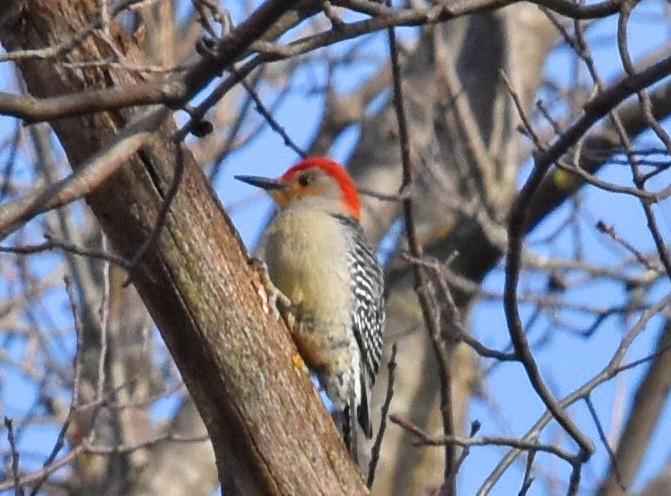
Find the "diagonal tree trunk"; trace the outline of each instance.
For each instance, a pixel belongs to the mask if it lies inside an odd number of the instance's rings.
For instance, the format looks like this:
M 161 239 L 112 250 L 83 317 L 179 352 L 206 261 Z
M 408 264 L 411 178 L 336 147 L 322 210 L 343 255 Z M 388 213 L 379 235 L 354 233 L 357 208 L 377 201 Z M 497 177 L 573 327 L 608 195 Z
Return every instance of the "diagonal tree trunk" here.
M 263 307 L 263 286 L 247 265 L 246 254 L 235 232 L 199 168 L 188 151 L 182 150 L 184 175 L 157 240 L 132 273 L 132 280 L 159 328 L 206 425 L 214 446 L 220 482 L 234 481 L 238 494 L 277 494 L 294 495 L 333 494 L 352 495 L 366 492 L 357 470 L 341 442 L 336 429 L 307 375 L 292 364 L 296 351 L 285 328 Z M 170 140 L 176 128 L 169 118 L 111 179 L 86 199 L 118 253 L 129 259 L 135 255 L 154 226 L 178 164 L 178 149 Z M 59 44 L 87 26 L 98 12 L 98 2 L 70 0 L 27 0 L 13 4 L 0 23 L 0 41 L 9 50 L 31 50 Z M 65 68 L 48 60 L 27 59 L 18 63 L 30 94 L 39 98 L 137 82 L 141 78 L 125 71 L 102 67 Z M 135 116 L 133 111 L 116 111 L 63 119 L 51 123 L 74 168 L 109 142 Z M 89 36 L 67 58 L 69 63 L 106 59 L 113 54 L 105 42 Z M 110 27 L 111 38 L 130 63 L 145 63 L 132 42 L 112 23 Z

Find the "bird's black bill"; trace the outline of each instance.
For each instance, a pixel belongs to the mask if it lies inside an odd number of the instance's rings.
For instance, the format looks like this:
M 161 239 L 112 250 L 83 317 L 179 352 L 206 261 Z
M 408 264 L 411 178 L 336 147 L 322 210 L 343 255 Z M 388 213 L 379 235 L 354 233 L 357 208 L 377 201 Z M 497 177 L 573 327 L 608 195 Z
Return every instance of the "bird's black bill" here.
M 244 182 L 253 186 L 261 188 L 268 191 L 273 191 L 282 190 L 286 188 L 285 184 L 281 183 L 276 179 L 266 178 L 254 176 L 238 175 L 233 177 L 237 180 Z

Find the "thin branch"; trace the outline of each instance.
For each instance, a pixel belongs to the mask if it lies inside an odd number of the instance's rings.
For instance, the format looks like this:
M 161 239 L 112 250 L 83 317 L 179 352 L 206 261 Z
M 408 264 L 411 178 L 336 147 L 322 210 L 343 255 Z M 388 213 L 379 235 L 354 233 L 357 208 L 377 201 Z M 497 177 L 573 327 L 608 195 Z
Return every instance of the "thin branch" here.
M 528 452 L 527 457 L 524 477 L 523 481 L 522 486 L 517 496 L 526 496 L 534 480 L 532 476 L 533 466 L 536 457 L 537 451 L 533 450 Z
M 108 110 L 112 110 L 139 105 L 164 104 L 179 106 L 186 88 L 179 82 L 166 83 L 160 82 L 152 83 L 139 83 L 135 85 L 79 92 L 75 94 L 38 99 L 28 96 L 21 96 L 0 92 L 0 114 L 17 117 L 27 123 L 33 123 L 53 120 L 59 118 L 83 115 Z
M 599 437 L 606 450 L 607 453 L 610 460 L 612 470 L 615 475 L 616 480 L 618 484 L 622 485 L 621 478 L 618 467 L 616 456 L 609 443 L 607 437 L 600 419 L 589 394 L 584 399 L 590 414 L 596 426 Z M 623 486 L 622 489 L 626 489 Z
M 504 446 L 526 451 L 540 451 L 552 454 L 572 464 L 575 458 L 571 453 L 552 445 L 546 445 L 514 438 L 494 436 L 471 437 L 447 436 L 431 436 L 418 427 L 399 416 L 394 414 L 389 417 L 392 422 L 398 425 L 417 437 L 416 445 L 433 446 L 442 446 L 446 444 L 458 445 L 463 447 L 482 446 Z
M 534 388 L 549 409 L 560 423 L 581 447 L 581 457 L 585 460 L 590 456 L 594 448 L 593 443 L 577 427 L 566 413 L 559 406 L 542 380 L 533 356 L 530 351 L 517 308 L 517 287 L 521 265 L 522 244 L 527 222 L 529 204 L 547 171 L 570 147 L 576 143 L 593 124 L 629 96 L 639 89 L 650 85 L 667 76 L 671 70 L 671 56 L 666 58 L 638 73 L 632 74 L 610 88 L 598 94 L 585 105 L 585 113 L 568 128 L 547 151 L 539 152 L 536 156 L 534 170 L 520 192 L 512 207 L 509 219 L 508 250 L 506 260 L 506 273 L 504 305 L 509 330 L 516 352 L 520 357 Z
M 52 209 L 65 205 L 90 193 L 100 186 L 127 161 L 127 157 L 138 150 L 169 115 L 169 111 L 165 108 L 148 112 L 136 122 L 130 125 L 115 137 L 110 143 L 80 166 L 68 177 L 54 184 L 46 186 L 8 204 L 0 206 L 0 239 L 4 238 L 34 216 Z
M 560 406 L 564 409 L 589 395 L 595 388 L 630 368 L 623 369 L 620 365 L 633 342 L 645 328 L 649 322 L 671 303 L 671 293 L 643 312 L 637 322 L 632 328 L 622 339 L 617 349 L 605 367 L 596 375 L 559 402 Z M 477 494 L 479 496 L 483 496 L 489 493 L 494 485 L 521 452 L 514 449 L 503 458 L 481 486 Z M 546 411 L 539 419 L 520 439 L 526 441 L 538 439 L 543 429 L 554 419 L 554 414 L 550 411 Z
M 20 457 L 16 446 L 14 433 L 13 422 L 9 417 L 5 416 L 4 419 L 4 425 L 8 432 L 7 436 L 10 448 L 12 459 L 11 467 L 15 496 L 23 496 L 24 494 L 20 480 L 19 461 Z
M 227 135 L 225 141 L 217 155 L 212 161 L 214 164 L 207 178 L 211 184 L 215 184 L 223 166 L 224 160 L 233 149 L 235 143 L 242 129 L 245 120 L 252 106 L 253 101 L 248 92 L 247 97 L 242 104 L 236 113 L 236 117 L 234 123 L 227 131 Z M 259 84 L 264 73 L 263 67 L 254 74 L 251 84 L 248 85 L 253 89 Z
M 69 301 L 75 330 L 77 338 L 74 360 L 74 374 L 73 387 L 71 401 L 67 417 L 63 423 L 60 430 L 51 452 L 41 467 L 45 469 L 52 464 L 63 447 L 65 442 L 66 435 L 71 423 L 79 402 L 79 385 L 81 377 L 82 367 L 82 363 L 81 359 L 83 338 L 83 328 L 76 299 L 70 278 L 66 275 L 64 282 Z M 31 491 L 30 496 L 34 496 L 38 494 L 39 490 L 50 474 L 46 472 L 36 482 Z
M 375 474 L 379 459 L 382 443 L 386 429 L 389 411 L 393 397 L 396 366 L 397 343 L 393 343 L 391 350 L 391 356 L 387 366 L 388 370 L 387 390 L 384 402 L 381 408 L 381 413 L 380 426 L 375 441 L 371 450 L 371 458 L 369 465 L 367 480 L 366 484 L 369 489 L 372 488 L 375 478 Z
M 5 165 L 1 168 L 4 172 L 2 182 L 0 188 L 0 201 L 4 199 L 8 194 L 11 188 L 11 181 L 13 172 L 16 165 L 16 160 L 21 139 L 21 125 L 17 121 L 9 147 L 10 151 L 5 162 Z
M 613 226 L 609 226 L 604 221 L 598 220 L 596 226 L 598 231 L 608 236 L 627 250 L 644 266 L 649 270 L 661 273 L 663 269 L 658 265 L 653 263 L 647 257 L 619 235 Z
M 50 235 L 45 233 L 44 237 L 48 240 L 42 243 L 33 245 L 8 246 L 0 246 L 0 252 L 28 255 L 40 253 L 47 251 L 59 250 L 81 256 L 107 261 L 120 266 L 120 267 L 127 268 L 129 264 L 125 259 L 111 253 L 99 250 L 84 248 L 68 242 L 54 240 Z
M 485 346 L 472 336 L 464 325 L 459 310 L 453 297 L 452 292 L 448 284 L 444 268 L 449 264 L 449 262 L 444 264 L 437 260 L 433 259 L 418 259 L 404 254 L 404 258 L 412 263 L 422 265 L 428 269 L 434 274 L 438 289 L 440 289 L 440 300 L 445 308 L 446 318 L 450 323 L 452 330 L 455 334 L 454 339 L 458 341 L 462 341 L 470 347 L 482 357 L 495 359 L 499 361 L 518 361 L 516 354 L 503 352 Z
M 526 217 L 514 207 L 509 223 L 509 244 L 506 262 L 505 273 L 504 307 L 510 336 L 516 353 L 525 369 L 532 386 L 546 406 L 564 429 L 568 432 L 580 447 L 580 459 L 585 462 L 595 450 L 592 442 L 575 424 L 569 415 L 556 401 L 543 380 L 530 348 L 519 314 L 517 296 L 517 288 L 521 267 L 521 261 L 522 239 L 524 235 Z
M 652 206 L 653 200 L 640 198 L 640 202 L 648 224 L 648 230 L 651 234 L 662 264 L 670 281 L 671 279 L 671 257 L 658 225 Z M 620 56 L 627 74 L 631 77 L 637 75 L 629 53 L 627 39 L 627 26 L 631 15 L 631 11 L 637 2 L 624 2 L 618 20 L 617 43 Z M 644 87 L 637 88 L 637 95 L 642 104 L 647 122 L 662 140 L 663 142 L 670 143 L 669 138 L 651 114 L 645 113 L 646 101 L 649 107 L 650 102 Z M 619 117 L 614 114 L 610 116 L 627 151 L 631 149 L 630 139 Z M 635 157 L 627 155 L 630 160 L 634 184 L 640 189 L 644 188 L 645 176 L 640 172 Z
M 0 93 L 0 113 L 16 116 L 27 122 L 35 122 L 85 114 L 99 111 L 118 109 L 130 106 L 162 103 L 173 108 L 180 108 L 247 51 L 249 45 L 260 38 L 276 22 L 279 17 L 297 4 L 298 0 L 272 0 L 264 3 L 240 25 L 221 39 L 211 51 L 182 76 L 169 82 L 139 83 L 112 88 L 79 92 L 74 94 L 40 99 L 29 97 L 20 97 L 6 93 Z
M 129 454 L 142 449 L 153 447 L 157 444 L 166 442 L 185 443 L 200 443 L 209 441 L 210 437 L 206 434 L 198 436 L 190 436 L 186 437 L 171 433 L 167 433 L 163 435 L 143 442 L 130 445 L 122 444 L 108 447 L 96 446 L 88 442 L 84 442 L 83 445 L 86 453 L 105 456 L 114 455 L 120 455 Z
M 433 307 L 429 291 L 429 283 L 422 266 L 414 264 L 414 271 L 417 293 L 426 327 L 432 342 L 439 370 L 441 415 L 444 435 L 449 436 L 454 435 L 450 366 L 447 355 L 447 350 L 440 331 L 440 317 Z M 394 30 L 391 26 L 388 30 L 389 51 L 392 69 L 392 77 L 394 93 L 394 105 L 399 128 L 399 142 L 401 154 L 403 178 L 399 193 L 403 194 L 408 193 L 414 185 L 414 168 L 411 162 L 407 118 L 405 113 L 398 53 Z M 422 249 L 416 231 L 413 212 L 413 199 L 409 196 L 402 201 L 406 235 L 410 253 L 414 258 L 422 259 Z M 453 445 L 445 444 L 445 461 L 444 474 L 445 484 L 456 481 L 452 476 L 454 470 L 455 452 Z M 455 488 L 447 489 L 450 494 L 455 494 Z
M 46 467 L 27 475 L 23 476 L 19 481 L 19 486 L 25 486 L 48 476 L 61 468 L 70 464 L 85 452 L 83 445 L 78 445 L 71 450 L 68 454 Z M 15 486 L 13 481 L 9 481 L 7 482 L 0 482 L 0 492 L 5 491 Z
M 16 116 L 27 122 L 36 122 L 131 106 L 163 103 L 173 108 L 180 108 L 226 68 L 243 56 L 252 42 L 265 61 L 276 61 L 394 26 L 414 26 L 439 23 L 461 16 L 499 8 L 515 2 L 507 0 L 466 0 L 449 6 L 440 4 L 427 9 L 391 9 L 386 12 L 390 15 L 339 25 L 330 31 L 301 39 L 284 46 L 276 46 L 264 41 L 258 41 L 266 30 L 285 12 L 291 9 L 298 0 L 266 2 L 241 25 L 226 35 L 217 45 L 210 56 L 204 58 L 180 77 L 171 82 L 146 83 L 82 92 L 70 95 L 40 99 L 20 97 L 6 93 L 0 93 L 0 113 Z M 532 3 L 544 6 L 563 15 L 578 19 L 606 17 L 618 11 L 620 1 L 607 1 L 594 5 L 582 6 L 563 0 L 538 0 Z M 94 31 L 94 26 L 73 38 L 73 44 L 66 43 L 52 52 L 31 56 L 39 58 L 46 55 L 50 58 L 66 53 Z M 333 4 L 361 11 L 365 6 L 372 7 L 372 2 L 344 0 Z M 31 54 L 16 54 L 16 58 L 30 58 Z
M 451 476 L 455 478 L 464 462 L 470 453 L 470 446 L 464 446 L 461 453 L 455 464 L 455 469 L 453 475 Z M 476 421 L 471 422 L 471 430 L 469 434 L 469 438 L 473 438 L 481 428 L 481 424 L 478 420 L 474 420 Z M 450 487 L 454 484 L 456 484 L 456 480 L 455 482 L 450 481 L 447 486 Z
M 231 68 L 231 72 L 236 75 L 240 83 L 245 89 L 255 104 L 255 108 L 259 113 L 267 122 L 270 125 L 271 129 L 281 136 L 285 145 L 292 149 L 298 156 L 304 159 L 306 157 L 306 153 L 293 141 L 286 131 L 277 121 L 263 103 L 261 99 L 254 89 L 245 81 L 244 77 L 241 77 L 234 68 Z

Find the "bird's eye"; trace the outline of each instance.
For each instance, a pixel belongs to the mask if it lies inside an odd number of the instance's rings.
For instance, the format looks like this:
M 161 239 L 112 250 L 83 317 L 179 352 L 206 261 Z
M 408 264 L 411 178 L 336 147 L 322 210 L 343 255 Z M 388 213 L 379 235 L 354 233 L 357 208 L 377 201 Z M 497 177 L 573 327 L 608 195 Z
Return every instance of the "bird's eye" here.
M 303 174 L 305 175 L 301 175 L 298 179 L 299 184 L 304 187 L 308 186 L 313 180 L 312 176 L 308 174 Z

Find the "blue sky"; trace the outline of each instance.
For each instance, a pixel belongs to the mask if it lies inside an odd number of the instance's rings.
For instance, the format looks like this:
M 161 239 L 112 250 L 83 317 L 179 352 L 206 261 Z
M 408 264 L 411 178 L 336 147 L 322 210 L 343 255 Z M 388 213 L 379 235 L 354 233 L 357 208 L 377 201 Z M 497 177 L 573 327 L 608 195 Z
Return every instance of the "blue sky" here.
M 297 160 L 295 153 L 283 145 L 281 137 L 266 128 L 248 147 L 231 157 L 215 186 L 223 205 L 235 206 L 231 215 L 245 242 L 251 247 L 258 240 L 260 228 L 272 211 L 270 201 L 231 179 L 236 174 L 279 175 Z M 548 342 L 536 352 L 540 368 L 557 397 L 567 394 L 603 367 L 622 337 L 622 319 L 612 316 L 591 340 L 555 328 L 547 319 L 541 319 L 530 331 L 530 341 L 549 334 Z M 484 386 L 496 399 L 495 405 L 478 399 L 473 402 L 470 417 L 483 423 L 480 434 L 522 434 L 544 410 L 518 363 L 496 366 Z M 651 250 L 653 245 L 645 226 L 645 219 L 637 201 L 588 188 L 580 194 L 588 213 L 581 221 L 581 234 L 588 260 L 605 264 L 615 263 L 623 253 L 594 229 L 594 221 L 601 220 L 614 226 L 620 234 L 643 251 Z M 292 83 L 299 90 L 280 105 L 274 116 L 297 143 L 305 148 L 316 129 L 323 102 L 312 90 L 325 83 L 326 65 L 312 64 L 300 72 Z M 635 57 L 649 52 L 668 40 L 668 28 L 658 19 L 663 19 L 661 2 L 647 1 L 638 9 L 630 31 L 632 52 Z M 20 420 L 34 403 L 36 391 L 30 382 L 13 368 L 0 365 L 0 414 Z M 613 405 L 621 401 L 625 417 L 632 391 L 636 388 L 644 368 L 639 367 L 598 388 L 593 398 L 607 433 L 613 429 Z M 506 347 L 508 340 L 501 303 L 497 301 L 482 301 L 474 310 L 471 323 L 476 335 L 490 347 Z M 590 32 L 590 38 L 595 40 L 594 57 L 606 81 L 622 72 L 612 34 L 615 18 L 598 22 Z M 461 494 L 474 495 L 483 478 L 500 459 L 505 450 L 492 448 L 473 448 L 460 475 Z M 569 208 L 563 207 L 550 217 L 529 238 L 531 249 L 555 257 L 569 257 L 573 242 L 568 236 L 551 245 L 539 242 L 568 216 Z M 20 449 L 25 452 L 24 467 L 38 467 L 54 441 L 57 431 L 52 426 L 31 428 L 21 439 Z M 671 438 L 671 416 L 667 406 L 657 437 L 646 458 L 639 482 L 654 474 L 671 455 L 665 440 Z M 573 290 L 566 296 L 573 301 L 606 304 L 625 298 L 621 287 L 611 283 L 597 283 Z M 66 329 L 70 321 L 64 291 L 49 294 L 48 307 L 60 309 L 55 312 L 35 309 L 38 321 Z M 558 50 L 545 66 L 549 77 L 561 84 L 567 84 L 567 75 L 571 74 L 572 53 L 565 48 Z M 340 90 L 350 91 L 375 68 L 364 60 L 347 71 L 336 72 L 335 79 Z M 608 461 L 604 450 L 597 440 L 598 450 L 584 477 L 584 494 L 589 494 L 605 472 Z M 655 319 L 629 352 L 629 361 L 650 353 L 657 337 L 660 320 Z M 524 464 L 508 472 L 492 494 L 506 496 L 519 490 Z M 352 128 L 335 144 L 331 156 L 345 162 L 359 133 Z M 581 427 L 597 441 L 596 431 L 583 403 L 571 409 Z M 612 165 L 605 168 L 601 177 L 616 182 L 626 182 L 630 179 L 627 167 Z M 547 280 L 544 276 L 525 274 L 519 289 L 541 291 Z M 543 440 L 563 443 L 565 447 L 574 448 L 561 429 L 554 425 L 545 431 Z M 567 481 L 568 467 L 563 462 L 541 456 L 538 463 L 557 471 L 563 481 Z M 30 262 L 36 273 L 45 274 L 57 263 L 59 255 Z M 485 289 L 501 292 L 503 279 L 500 267 L 485 279 Z M 666 240 L 670 234 L 668 204 L 658 206 L 660 224 Z M 12 71 L 3 64 L 0 90 L 14 92 Z M 12 119 L 0 116 L 0 139 L 7 139 L 16 125 Z M 174 401 L 166 401 L 153 410 L 157 416 L 164 417 L 174 408 Z M 540 479 L 531 488 L 530 495 L 548 494 L 548 486 Z M 21 342 L 6 343 L 5 353 L 18 356 L 22 355 Z M 16 171 L 16 178 L 29 183 L 33 176 L 25 166 Z M 66 339 L 64 350 L 55 351 L 67 364 L 72 343 Z M 371 49 L 374 53 L 385 48 L 384 36 L 377 35 Z M 656 299 L 669 292 L 668 283 L 658 285 L 653 294 Z M 401 31 L 405 38 L 413 36 L 417 30 L 407 29 Z M 522 307 L 523 318 L 529 319 L 530 309 Z M 662 176 L 654 186 L 662 186 L 668 176 Z M 0 294 L 6 292 L 7 286 L 0 284 Z

